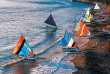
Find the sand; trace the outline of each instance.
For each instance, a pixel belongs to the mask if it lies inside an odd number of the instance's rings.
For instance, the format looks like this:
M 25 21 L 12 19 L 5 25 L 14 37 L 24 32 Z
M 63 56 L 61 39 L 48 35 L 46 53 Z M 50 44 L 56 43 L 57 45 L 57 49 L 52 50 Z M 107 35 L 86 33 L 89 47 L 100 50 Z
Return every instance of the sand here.
M 94 36 L 90 38 L 89 42 L 80 48 L 79 51 L 88 51 L 85 53 L 81 53 L 76 55 L 75 59 L 74 59 L 70 61 L 74 63 L 76 68 L 78 68 L 78 71 L 77 71 L 72 74 L 109 74 L 110 72 L 110 5 L 101 6 L 101 5 L 99 6 L 103 8 L 98 11 L 99 12 L 104 12 L 99 14 L 94 14 L 94 18 L 99 18 L 92 21 L 94 22 L 92 22 L 88 24 L 86 24 L 86 25 L 91 33 L 93 36 L 94 34 Z M 106 20 L 102 21 L 100 21 L 104 19 L 107 18 Z M 105 31 L 106 30 L 108 31 Z

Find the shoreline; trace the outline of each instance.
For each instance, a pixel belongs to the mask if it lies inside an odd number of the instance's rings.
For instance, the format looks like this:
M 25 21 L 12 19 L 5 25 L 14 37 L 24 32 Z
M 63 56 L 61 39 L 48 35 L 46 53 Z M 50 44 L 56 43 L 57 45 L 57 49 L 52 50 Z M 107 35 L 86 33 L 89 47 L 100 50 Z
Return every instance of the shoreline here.
M 95 5 L 95 3 L 90 1 L 81 1 L 75 0 L 71 0 L 71 2 L 74 2 L 85 3 L 93 5 Z
M 99 3 L 101 8 L 98 12 L 98 13 L 95 13 L 95 15 L 93 17 L 98 19 L 93 19 L 95 20 L 91 23 L 87 24 L 85 22 L 85 24 L 88 28 L 92 35 L 95 35 L 89 39 L 89 42 L 80 48 L 79 51 L 88 51 L 85 53 L 77 54 L 75 58 L 76 59 L 70 60 L 70 61 L 74 63 L 76 68 L 78 68 L 78 71 L 77 71 L 72 74 L 76 73 L 93 74 L 102 73 L 106 74 L 110 73 L 110 66 L 109 68 L 110 61 L 109 63 L 110 59 L 109 61 L 110 55 L 110 31 L 109 33 L 110 29 L 110 12 L 109 14 L 110 10 L 110 5 L 104 5 L 104 6 Z M 103 31 L 105 30 L 108 30 L 108 32 Z M 106 17 L 107 19 L 103 21 L 103 19 L 105 19 Z M 102 13 L 101 13 L 100 12 L 104 12 Z M 101 14 L 99 15 L 99 13 Z

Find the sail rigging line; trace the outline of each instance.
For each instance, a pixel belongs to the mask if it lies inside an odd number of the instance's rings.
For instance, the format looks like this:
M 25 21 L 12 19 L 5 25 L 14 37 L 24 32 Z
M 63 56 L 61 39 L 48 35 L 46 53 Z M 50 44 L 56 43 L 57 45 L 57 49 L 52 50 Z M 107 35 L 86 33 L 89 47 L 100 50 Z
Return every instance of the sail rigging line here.
M 16 63 L 26 59 L 27 58 L 23 57 L 17 60 L 13 60 L 13 61 L 3 65 L 4 66 L 9 66 Z

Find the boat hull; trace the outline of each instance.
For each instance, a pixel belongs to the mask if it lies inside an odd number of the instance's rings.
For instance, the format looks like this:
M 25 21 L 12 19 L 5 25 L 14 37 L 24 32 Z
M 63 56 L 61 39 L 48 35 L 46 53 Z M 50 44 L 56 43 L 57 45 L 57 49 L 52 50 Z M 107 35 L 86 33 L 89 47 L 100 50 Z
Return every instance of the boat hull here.
M 70 52 L 78 51 L 79 47 L 77 48 L 70 47 L 72 48 L 68 47 L 67 48 L 63 48 L 63 51 Z

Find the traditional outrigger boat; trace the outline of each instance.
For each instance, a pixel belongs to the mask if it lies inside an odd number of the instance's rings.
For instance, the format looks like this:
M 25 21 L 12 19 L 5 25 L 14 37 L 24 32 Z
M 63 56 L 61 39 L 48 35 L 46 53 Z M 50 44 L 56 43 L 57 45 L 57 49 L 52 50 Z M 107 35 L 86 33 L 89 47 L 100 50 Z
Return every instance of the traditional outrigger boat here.
M 28 44 L 23 35 L 22 34 L 16 46 L 11 53 L 16 55 L 20 58 L 17 60 L 15 60 L 11 62 L 4 65 L 5 66 L 11 65 L 18 62 L 22 60 L 29 59 L 36 59 L 36 57 L 34 57 L 35 55 L 31 49 L 30 48 Z
M 64 46 L 63 49 L 65 51 L 69 52 L 78 50 L 79 48 L 73 39 L 70 35 L 66 29 L 64 37 L 60 39 L 59 39 L 57 43 L 62 46 Z
M 96 2 L 96 4 L 94 8 L 95 10 L 99 10 L 100 8 L 98 4 Z
M 20 58 L 17 60 L 15 60 L 4 65 L 2 66 L 8 66 L 14 64 L 23 60 L 30 60 L 28 61 L 32 60 L 32 61 L 37 59 L 35 58 L 37 58 L 33 52 L 30 48 L 23 35 L 22 34 L 16 46 L 11 53 L 16 55 Z M 58 40 L 57 38 L 57 40 L 53 42 L 49 47 L 48 45 L 48 48 L 54 46 Z
M 93 19 L 93 16 L 90 12 L 89 7 L 88 9 L 84 16 L 83 22 L 89 23 L 90 21 L 91 23 L 91 19 Z
M 51 32 L 55 32 L 57 30 L 57 26 L 53 18 L 52 14 L 51 13 L 47 19 L 46 19 L 44 23 L 46 23 L 47 24 L 45 28 L 47 30 L 45 31 Z
M 81 25 L 79 29 L 79 30 L 76 35 L 79 36 L 84 37 L 91 36 L 91 34 L 86 26 L 83 21 L 82 21 Z
M 51 13 L 47 19 L 46 19 L 44 23 L 48 24 L 47 25 L 48 28 L 48 25 L 53 26 L 56 28 L 57 28 L 57 26 L 53 18 L 52 14 Z

